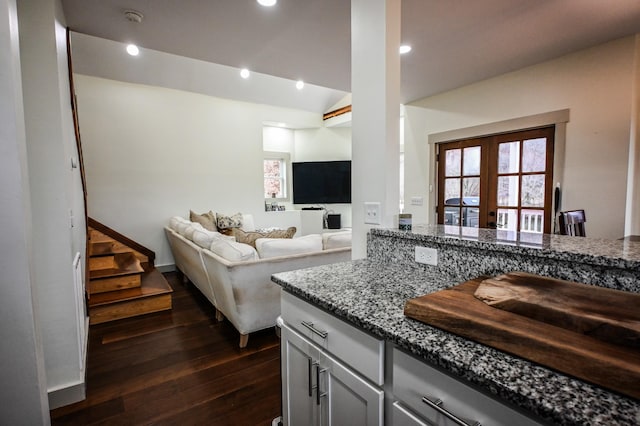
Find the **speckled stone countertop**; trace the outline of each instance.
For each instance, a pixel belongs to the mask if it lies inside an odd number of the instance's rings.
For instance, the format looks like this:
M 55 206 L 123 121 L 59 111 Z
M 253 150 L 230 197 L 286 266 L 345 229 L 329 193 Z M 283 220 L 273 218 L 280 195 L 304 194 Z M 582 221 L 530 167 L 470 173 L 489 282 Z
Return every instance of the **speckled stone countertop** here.
M 640 425 L 640 401 L 632 399 L 553 371 L 539 365 L 405 317 L 403 311 L 406 300 L 443 289 L 461 283 L 459 276 L 449 275 L 440 270 L 425 269 L 401 262 L 383 262 L 370 258 L 359 260 L 276 274 L 271 278 L 287 291 L 378 337 L 383 338 L 493 395 L 534 415 L 550 424 L 567 425 Z M 538 256 L 561 257 L 571 254 L 593 262 L 636 268 L 640 265 L 639 245 L 625 249 L 615 243 L 609 244 L 593 243 L 584 239 L 572 243 L 567 237 L 544 236 L 542 246 L 515 245 L 509 250 L 536 250 Z M 442 227 L 428 227 L 402 236 L 410 239 L 451 238 L 440 234 Z M 497 244 L 481 231 L 477 239 L 466 239 L 458 236 L 459 244 Z M 399 231 L 375 229 L 379 236 L 394 235 Z M 483 241 L 482 233 L 490 239 Z
M 593 238 L 573 237 L 559 235 L 523 233 L 497 230 L 437 225 L 416 225 L 411 232 L 389 229 L 375 228 L 371 230 L 371 235 L 391 236 L 420 241 L 448 241 L 459 246 L 496 249 L 504 251 L 551 259 L 562 260 L 611 267 L 640 270 L 640 242 L 628 240 L 614 240 Z

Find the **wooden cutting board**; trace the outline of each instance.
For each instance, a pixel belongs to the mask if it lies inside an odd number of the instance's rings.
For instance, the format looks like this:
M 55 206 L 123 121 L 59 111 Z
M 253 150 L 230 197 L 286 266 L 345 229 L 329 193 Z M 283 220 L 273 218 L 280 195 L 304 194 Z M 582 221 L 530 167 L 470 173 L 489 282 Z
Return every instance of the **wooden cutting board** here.
M 604 289 L 603 297 L 614 291 L 565 281 L 555 280 L 560 295 L 585 292 L 594 294 L 579 300 L 592 300 L 593 307 L 569 308 L 571 321 L 561 316 L 552 321 L 559 321 L 562 327 L 538 320 L 545 317 L 544 312 L 562 312 L 557 298 L 553 294 L 555 287 L 548 288 L 551 283 L 545 278 L 516 273 L 494 278 L 481 277 L 441 291 L 406 301 L 404 312 L 406 316 L 556 370 L 640 400 L 640 351 L 637 347 L 615 344 L 578 331 L 582 326 L 565 326 L 576 318 L 584 318 L 579 309 L 603 312 L 612 301 L 608 298 L 600 299 L 597 295 Z M 522 289 L 522 280 L 529 280 L 529 286 L 536 288 L 529 299 L 525 292 L 519 291 L 520 296 L 500 297 L 503 307 L 514 309 L 525 315 L 490 306 L 473 295 L 487 278 L 487 283 L 479 293 L 478 297 L 487 297 L 487 288 L 508 286 L 510 281 L 517 283 L 513 287 Z M 622 293 L 614 302 L 621 304 L 619 312 L 639 311 L 636 294 Z M 624 296 L 634 296 L 627 300 Z M 531 309 L 526 306 L 536 305 Z

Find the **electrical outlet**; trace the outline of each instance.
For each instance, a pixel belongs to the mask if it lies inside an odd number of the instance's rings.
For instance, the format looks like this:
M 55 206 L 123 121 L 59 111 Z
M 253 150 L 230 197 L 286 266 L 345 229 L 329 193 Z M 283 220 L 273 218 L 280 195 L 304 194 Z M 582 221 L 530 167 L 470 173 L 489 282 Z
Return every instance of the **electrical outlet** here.
M 437 249 L 417 246 L 415 248 L 415 261 L 419 263 L 430 265 L 437 266 L 438 262 L 438 256 Z
M 370 224 L 381 225 L 381 202 L 364 202 L 365 212 L 365 224 Z

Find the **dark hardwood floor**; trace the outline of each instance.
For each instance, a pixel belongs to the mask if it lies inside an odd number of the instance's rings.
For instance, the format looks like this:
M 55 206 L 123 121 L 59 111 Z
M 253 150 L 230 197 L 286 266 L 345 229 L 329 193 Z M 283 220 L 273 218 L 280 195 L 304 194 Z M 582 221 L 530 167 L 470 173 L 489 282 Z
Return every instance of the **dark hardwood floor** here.
M 164 275 L 173 287 L 173 310 L 98 325 L 90 326 L 87 374 L 87 399 L 78 403 L 51 411 L 52 425 L 267 425 L 281 413 L 279 340 L 273 328 L 251 334 L 247 348 L 238 348 L 239 334 L 228 321 L 219 322 L 215 321 L 215 310 L 192 284 L 183 285 L 175 272 Z

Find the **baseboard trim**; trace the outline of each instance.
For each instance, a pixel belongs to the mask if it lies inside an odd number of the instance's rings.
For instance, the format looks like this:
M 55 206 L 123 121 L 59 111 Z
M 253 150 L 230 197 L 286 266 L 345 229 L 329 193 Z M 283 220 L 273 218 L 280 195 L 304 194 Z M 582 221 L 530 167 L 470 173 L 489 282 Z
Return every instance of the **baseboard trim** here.
M 79 382 L 63 388 L 48 391 L 49 409 L 51 410 L 68 405 L 84 400 L 86 397 L 86 382 Z
M 176 267 L 175 264 L 166 264 L 164 265 L 156 265 L 156 269 L 160 272 L 163 273 L 172 272 L 176 271 Z

